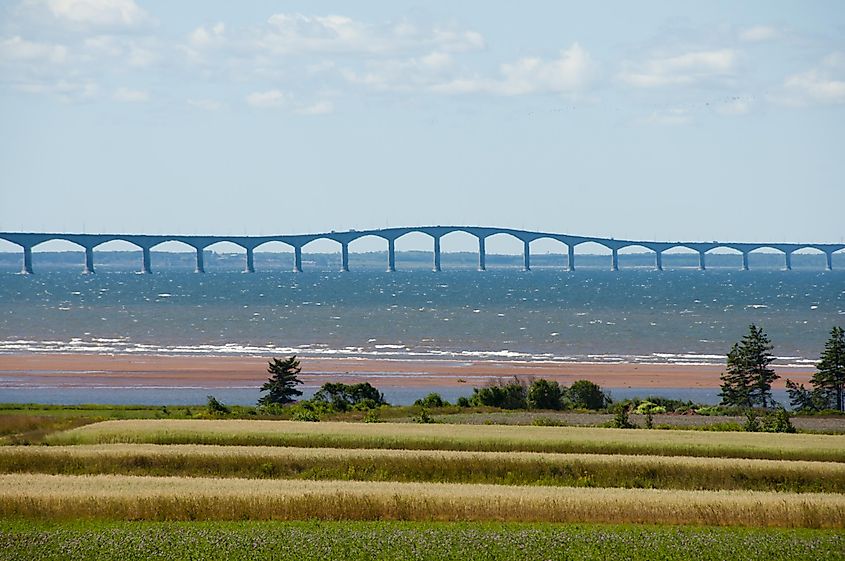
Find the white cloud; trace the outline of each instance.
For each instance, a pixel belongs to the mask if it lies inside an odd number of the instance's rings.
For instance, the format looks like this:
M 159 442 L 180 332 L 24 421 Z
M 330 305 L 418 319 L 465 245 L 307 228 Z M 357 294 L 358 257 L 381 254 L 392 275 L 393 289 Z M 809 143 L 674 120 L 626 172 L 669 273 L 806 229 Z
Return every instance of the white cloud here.
M 718 114 L 730 116 L 737 116 L 746 114 L 750 112 L 752 105 L 750 100 L 738 97 L 735 97 L 728 101 L 719 104 L 715 107 Z
M 740 40 L 747 42 L 761 42 L 771 40 L 777 38 L 780 34 L 779 30 L 770 26 L 759 25 L 747 28 L 741 30 L 738 35 Z
M 692 84 L 714 78 L 729 76 L 733 74 L 736 68 L 737 60 L 737 54 L 732 48 L 706 51 L 694 51 L 675 56 L 652 59 L 634 69 L 627 69 L 620 74 L 620 79 L 624 82 L 637 87 L 654 87 Z
M 500 77 L 495 79 L 481 78 L 460 78 L 432 86 L 431 90 L 440 93 L 454 94 L 477 93 L 489 93 L 508 96 L 541 93 L 575 93 L 586 87 L 594 73 L 595 66 L 588 52 L 575 42 L 571 47 L 563 51 L 557 59 L 549 60 L 533 57 L 520 59 L 514 62 L 502 64 L 500 68 Z
M 78 25 L 105 26 L 121 26 L 130 27 L 145 23 L 148 19 L 147 13 L 132 0 L 42 0 L 30 2 L 34 4 L 43 4 L 56 19 Z
M 195 108 L 200 109 L 207 111 L 216 111 L 222 108 L 223 104 L 218 101 L 210 99 L 190 99 L 190 98 L 186 100 L 189 105 Z
M 219 22 L 214 25 L 209 27 L 200 26 L 189 35 L 189 41 L 192 46 L 196 48 L 205 48 L 222 42 L 225 32 L 225 23 Z
M 273 90 L 258 92 L 253 92 L 246 97 L 246 100 L 249 105 L 259 108 L 270 108 L 282 105 L 287 101 L 288 97 L 285 93 L 275 89 Z
M 397 23 L 373 24 L 338 15 L 316 16 L 283 13 L 272 15 L 253 43 L 255 47 L 276 54 L 306 53 L 369 54 L 382 54 L 420 50 L 435 50 L 447 52 L 461 52 L 484 48 L 484 40 L 480 33 L 446 26 L 437 26 L 430 28 L 421 28 L 407 21 Z
M 773 100 L 783 104 L 796 106 L 814 104 L 845 104 L 845 53 L 837 52 L 826 56 L 818 66 L 807 71 L 789 76 L 784 81 L 782 92 L 773 96 Z
M 54 82 L 24 82 L 16 84 L 15 89 L 28 93 L 53 95 L 62 101 L 69 102 L 79 100 L 84 100 L 93 98 L 99 93 L 99 88 L 96 83 L 89 81 L 74 81 L 61 80 Z
M 296 112 L 303 115 L 322 115 L 332 113 L 334 110 L 334 104 L 330 101 L 318 101 L 318 102 L 298 108 Z
M 0 40 L 0 60 L 11 61 L 38 62 L 46 62 L 54 64 L 60 64 L 66 61 L 68 53 L 67 47 L 60 45 L 34 42 L 26 40 L 19 36 L 15 36 L 7 39 Z
M 148 92 L 140 90 L 136 90 L 125 88 L 119 88 L 114 92 L 113 99 L 120 102 L 137 103 L 145 102 L 149 101 L 150 97 Z
M 679 108 L 670 108 L 672 109 L 661 110 L 653 112 L 648 117 L 639 120 L 639 124 L 662 126 L 679 126 L 689 124 L 693 122 L 692 116 L 687 109 Z

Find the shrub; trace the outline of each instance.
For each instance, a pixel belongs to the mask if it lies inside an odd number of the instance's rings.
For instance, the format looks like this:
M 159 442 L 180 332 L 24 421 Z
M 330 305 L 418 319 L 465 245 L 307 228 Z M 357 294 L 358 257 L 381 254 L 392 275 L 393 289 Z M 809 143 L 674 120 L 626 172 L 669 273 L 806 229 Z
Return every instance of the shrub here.
M 783 408 L 779 408 L 774 412 L 766 415 L 762 424 L 762 430 L 765 432 L 792 433 L 797 432 L 791 422 L 789 413 Z
M 412 418 L 413 422 L 424 424 L 432 424 L 438 422 L 434 418 L 430 416 L 427 407 L 421 407 L 419 415 Z
M 316 392 L 312 400 L 329 404 L 332 409 L 341 412 L 351 409 L 360 410 L 369 409 L 387 404 L 382 393 L 368 382 L 354 384 L 334 383 L 326 383 Z
M 558 382 L 544 379 L 533 380 L 527 391 L 527 403 L 530 408 L 537 409 L 547 409 L 558 410 L 563 408 L 563 401 L 564 391 L 561 387 Z
M 746 420 L 742 427 L 745 432 L 760 432 L 761 428 L 761 424 L 759 418 L 757 414 L 753 409 L 749 409 L 746 413 Z
M 631 429 L 638 427 L 629 421 L 629 412 L 628 407 L 620 404 L 615 407 L 614 417 L 609 426 L 612 428 Z
M 229 408 L 219 401 L 212 395 L 207 395 L 207 404 L 206 409 L 208 414 L 213 415 L 226 415 L 231 412 L 230 408 Z
M 473 388 L 473 395 L 470 401 L 472 405 L 479 406 L 488 406 L 499 407 L 505 409 L 523 409 L 527 408 L 527 388 L 518 378 L 514 377 L 512 381 L 505 383 L 501 380 L 482 388 Z
M 611 399 L 602 390 L 600 386 L 588 380 L 578 380 L 572 384 L 568 390 L 567 394 L 574 408 L 597 410 L 604 408 L 611 404 Z
M 363 423 L 378 423 L 382 422 L 380 413 L 379 409 L 371 409 L 366 411 L 363 417 Z
M 432 408 L 437 408 L 446 406 L 450 405 L 448 401 L 443 400 L 439 393 L 433 392 L 422 398 L 415 401 L 414 405 L 423 407 Z
M 456 404 L 459 407 L 466 408 L 471 406 L 471 403 L 469 398 L 462 396 L 457 399 Z

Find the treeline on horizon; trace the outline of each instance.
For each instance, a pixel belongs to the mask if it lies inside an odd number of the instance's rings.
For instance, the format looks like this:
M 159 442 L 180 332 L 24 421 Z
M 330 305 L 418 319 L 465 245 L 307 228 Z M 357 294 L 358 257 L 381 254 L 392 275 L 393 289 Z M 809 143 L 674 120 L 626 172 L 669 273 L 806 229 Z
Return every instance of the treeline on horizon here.
M 81 250 L 34 252 L 33 264 L 36 271 L 69 270 L 82 270 L 85 255 Z M 95 251 L 95 266 L 98 271 L 138 271 L 141 261 L 141 251 Z M 195 253 L 191 251 L 181 252 L 153 251 L 151 257 L 153 271 L 193 271 L 196 263 Z M 206 271 L 242 271 L 246 265 L 244 252 L 232 253 L 205 250 L 204 257 Z M 293 252 L 255 252 L 256 271 L 278 270 L 291 271 L 294 265 Z M 433 257 L 431 251 L 416 250 L 396 251 L 397 269 L 431 270 Z M 350 253 L 350 269 L 383 271 L 386 267 L 387 251 Z M 341 265 L 340 253 L 307 253 L 307 247 L 303 254 L 303 266 L 306 270 L 337 271 Z M 441 253 L 442 269 L 478 269 L 478 253 L 472 251 Z M 749 255 L 750 269 L 782 269 L 785 264 L 782 253 L 755 252 Z M 531 268 L 564 268 L 568 262 L 564 247 L 558 253 L 531 253 Z M 522 254 L 487 253 L 486 257 L 487 268 L 521 268 L 524 264 Z M 635 253 L 619 253 L 620 268 L 632 267 L 655 268 L 654 253 L 643 251 Z M 698 268 L 698 253 L 663 253 L 663 268 Z M 740 269 L 743 263 L 739 253 L 708 253 L 707 268 Z M 576 253 L 576 266 L 580 268 L 610 269 L 610 254 Z M 819 253 L 793 254 L 793 268 L 802 269 L 823 270 L 826 264 L 824 254 Z M 18 251 L 0 252 L 0 271 L 19 272 L 21 268 L 22 253 Z M 834 267 L 845 267 L 845 254 L 834 254 Z

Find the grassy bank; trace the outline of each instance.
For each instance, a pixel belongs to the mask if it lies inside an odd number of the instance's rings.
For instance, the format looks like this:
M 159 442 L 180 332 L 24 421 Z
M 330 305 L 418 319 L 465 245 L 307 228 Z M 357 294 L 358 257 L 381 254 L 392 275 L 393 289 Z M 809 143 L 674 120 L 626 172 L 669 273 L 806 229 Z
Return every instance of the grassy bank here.
M 574 427 L 495 426 L 383 423 L 362 423 L 222 420 L 214 421 L 190 420 L 128 420 L 100 422 L 49 436 L 45 441 L 50 444 L 139 443 L 174 444 L 259 445 L 334 448 L 420 449 L 441 450 L 554 452 L 563 453 L 646 454 L 650 455 L 801 460 L 845 462 L 845 435 L 774 434 L 768 433 L 725 433 L 669 430 L 653 431 Z
M 837 561 L 845 559 L 845 537 L 840 533 L 822 530 L 746 529 L 704 527 L 678 527 L 473 523 L 427 523 L 367 522 L 241 523 L 234 522 L 188 523 L 171 522 L 153 523 L 124 522 L 46 523 L 0 521 L 0 549 L 7 561 L 60 560 L 71 558 L 82 561 L 112 559 L 143 561 L 153 558 L 199 561 L 225 559 L 236 561 L 321 561 L 334 559 L 350 561 L 372 560 L 463 561 L 490 559 L 505 561 L 544 561 L 548 559 L 626 561 L 664 560 L 737 561 Z
M 60 519 L 176 520 L 372 520 L 570 522 L 717 525 L 768 527 L 845 528 L 845 496 L 836 494 L 800 494 L 741 491 L 700 491 L 586 488 L 560 488 L 465 484 L 338 481 L 308 481 L 116 476 L 112 475 L 76 476 L 33 474 L 0 474 L 0 518 L 22 517 Z
M 301 448 L 192 445 L 111 444 L 58 447 L 0 447 L 0 473 L 39 473 L 72 475 L 99 474 L 249 478 L 473 483 L 548 486 L 781 491 L 845 493 L 845 464 L 833 462 L 781 461 L 744 459 L 514 452 L 475 452 L 418 450 Z

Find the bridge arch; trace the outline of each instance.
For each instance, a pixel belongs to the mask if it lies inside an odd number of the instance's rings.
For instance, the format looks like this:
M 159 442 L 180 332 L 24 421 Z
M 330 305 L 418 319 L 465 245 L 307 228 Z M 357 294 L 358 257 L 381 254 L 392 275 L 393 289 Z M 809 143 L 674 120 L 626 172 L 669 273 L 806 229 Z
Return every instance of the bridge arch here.
M 557 236 L 543 234 L 533 239 L 529 242 L 529 246 L 532 257 L 538 255 L 545 255 L 546 257 L 542 266 L 553 266 L 554 261 L 561 268 L 569 268 L 568 254 L 569 244 Z M 558 255 L 561 257 L 550 258 L 551 255 Z
M 395 243 L 400 252 L 397 256 L 397 266 L 401 269 L 432 269 L 439 272 L 441 265 L 441 237 L 430 231 L 422 229 L 405 232 L 395 238 Z
M 144 251 L 143 247 L 129 239 L 115 237 L 113 238 L 101 241 L 91 247 L 99 253 L 104 252 L 120 252 L 126 254 L 130 254 L 131 260 L 129 263 L 120 259 L 117 263 L 109 263 L 105 265 L 98 265 L 98 267 L 104 267 L 108 270 L 125 271 L 133 271 L 138 269 L 130 262 L 136 263 L 141 262 L 143 271 L 143 255 Z
M 183 239 L 176 237 L 154 240 L 145 253 L 148 259 L 146 272 L 152 272 L 151 259 L 151 255 L 154 249 L 158 260 L 167 259 L 168 267 L 179 271 L 192 270 L 197 270 L 196 264 L 198 258 L 195 256 L 200 253 L 195 246 Z
M 700 269 L 704 268 L 703 250 L 692 245 L 680 243 L 672 243 L 662 251 L 664 269 L 685 269 L 696 268 Z
M 724 260 L 731 265 L 720 265 L 720 267 L 725 267 L 734 268 L 733 263 L 736 263 L 735 268 L 739 269 L 743 268 L 744 254 L 742 249 L 729 244 L 717 244 L 704 251 L 704 255 L 721 255 L 720 260 Z
M 522 239 L 513 233 L 508 231 L 494 231 L 484 237 L 485 255 L 485 269 L 491 265 L 498 267 L 515 267 L 513 255 L 522 255 L 522 265 L 525 270 L 525 251 L 527 243 Z
M 779 254 L 783 255 L 784 261 L 784 268 L 791 269 L 791 257 L 790 252 L 785 251 L 783 248 L 772 245 L 759 245 L 754 247 L 747 252 L 749 265 L 756 265 L 761 267 L 765 266 L 765 256 L 768 255 Z M 757 258 L 752 258 L 756 255 Z
M 38 253 L 46 253 L 51 252 L 77 254 L 81 248 L 84 257 L 80 260 L 84 263 L 83 273 L 94 273 L 93 258 L 93 249 L 86 246 L 72 236 L 65 236 L 58 235 L 43 238 L 29 247 L 29 270 L 27 270 L 27 251 L 25 247 L 25 257 L 24 272 L 32 272 L 31 267 L 32 255 Z
M 319 236 L 306 241 L 301 245 L 302 257 L 302 268 L 322 268 L 329 267 L 334 270 L 342 270 L 342 256 L 344 248 L 344 243 L 338 239 L 328 236 Z M 296 249 L 294 249 L 295 257 L 296 259 Z
M 208 259 L 213 269 L 222 270 L 246 270 L 247 266 L 245 263 L 247 251 L 246 247 L 240 243 L 230 240 L 225 240 L 221 239 L 203 247 L 204 259 Z
M 599 266 L 595 256 L 609 256 L 611 260 L 611 267 L 612 269 L 614 253 L 612 247 L 602 242 L 604 241 L 597 239 L 583 239 L 585 240 L 574 241 L 571 247 L 571 261 L 570 268 L 574 271 L 576 264 L 579 266 L 595 267 Z
M 393 239 L 374 233 L 361 233 L 349 242 L 348 246 L 351 253 L 353 248 L 360 248 L 356 252 L 359 256 L 367 253 L 369 258 L 373 258 L 377 254 L 381 253 L 385 249 L 378 249 L 379 247 L 383 248 L 385 243 L 387 244 L 387 270 L 391 272 L 395 271 L 395 243 Z
M 662 251 L 658 250 L 643 243 L 627 243 L 618 247 L 617 253 L 619 257 L 618 264 L 618 268 L 656 268 L 662 271 Z M 650 261 L 646 263 L 644 257 Z

